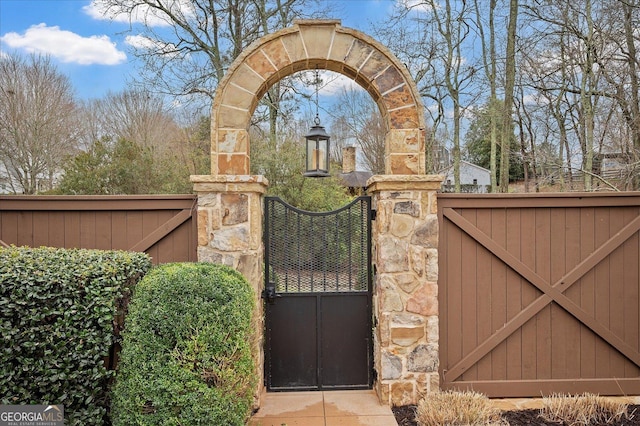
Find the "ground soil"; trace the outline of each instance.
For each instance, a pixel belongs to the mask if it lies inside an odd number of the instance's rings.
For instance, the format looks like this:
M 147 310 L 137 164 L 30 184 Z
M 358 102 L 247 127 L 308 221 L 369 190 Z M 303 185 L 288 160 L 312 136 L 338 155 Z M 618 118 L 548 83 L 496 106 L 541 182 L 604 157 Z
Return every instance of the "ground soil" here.
M 507 411 L 502 414 L 502 418 L 508 422 L 512 426 L 564 426 L 560 423 L 553 423 L 545 422 L 539 415 L 539 410 L 520 410 L 516 411 Z M 399 426 L 417 426 L 415 415 L 415 406 L 410 406 L 393 407 L 393 412 Z M 615 423 L 607 423 L 607 426 L 640 426 L 640 405 L 629 405 L 627 418 L 624 418 Z M 589 426 L 606 426 L 594 424 Z

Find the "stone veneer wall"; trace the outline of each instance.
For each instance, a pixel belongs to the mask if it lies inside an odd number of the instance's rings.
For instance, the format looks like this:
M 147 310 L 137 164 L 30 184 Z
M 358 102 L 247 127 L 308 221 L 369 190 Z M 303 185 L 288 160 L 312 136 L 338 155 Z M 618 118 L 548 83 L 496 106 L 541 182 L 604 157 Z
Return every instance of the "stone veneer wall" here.
M 252 116 L 259 102 L 270 87 L 286 77 L 300 71 L 317 69 L 330 70 L 351 78 L 369 93 L 378 106 L 386 129 L 385 174 L 425 174 L 425 122 L 422 101 L 416 86 L 405 66 L 384 46 L 370 37 L 354 29 L 342 27 L 339 20 L 298 20 L 293 26 L 262 37 L 246 48 L 233 62 L 218 86 L 212 107 L 211 174 L 246 175 L 250 169 L 250 144 L 248 131 Z
M 378 213 L 372 229 L 373 259 L 376 271 L 373 296 L 374 328 L 374 366 L 377 372 L 375 388 L 381 401 L 391 405 L 416 404 L 423 394 L 438 389 L 438 302 L 437 298 L 438 262 L 437 254 L 438 241 L 437 194 L 442 182 L 442 176 L 417 175 L 384 175 L 372 177 L 368 183 L 368 192 L 372 195 L 373 206 Z M 255 395 L 257 408 L 263 387 L 264 361 L 264 312 L 260 297 L 263 286 L 263 249 L 262 245 L 263 203 L 262 197 L 269 182 L 262 176 L 207 175 L 190 177 L 198 194 L 198 260 L 230 265 L 241 272 L 253 286 L 257 306 L 255 324 L 257 338 L 254 347 L 259 385 Z
M 387 175 L 372 177 L 368 183 L 368 191 L 372 196 L 377 215 L 373 225 L 373 256 L 376 273 L 374 286 L 373 307 L 375 317 L 374 340 L 374 357 L 377 376 L 375 388 L 381 401 L 396 406 L 417 403 L 424 394 L 439 389 L 438 318 L 438 225 L 436 192 L 440 189 L 443 177 L 439 176 Z
M 264 312 L 261 296 L 263 285 L 263 267 L 262 222 L 263 206 L 262 197 L 268 185 L 268 181 L 262 176 L 235 175 L 203 176 L 198 175 L 190 177 L 198 196 L 198 260 L 231 266 L 243 274 L 254 289 L 256 305 L 256 315 L 254 319 L 256 334 L 253 351 L 256 361 L 256 373 L 259 379 L 255 397 L 255 403 L 257 408 L 263 387 L 264 365 L 264 338 L 263 334 L 264 324 Z
M 396 405 L 416 402 L 421 392 L 438 387 L 437 320 L 437 223 L 435 193 L 441 183 L 439 177 L 425 176 L 425 126 L 422 102 L 415 84 L 405 66 L 384 46 L 359 31 L 342 27 L 337 20 L 295 21 L 293 26 L 265 36 L 251 44 L 233 63 L 218 86 L 212 109 L 211 176 L 191 176 L 198 196 L 198 260 L 229 265 L 239 270 L 254 287 L 258 308 L 256 328 L 260 338 L 255 347 L 260 381 L 257 405 L 263 381 L 263 308 L 259 298 L 263 286 L 262 197 L 268 184 L 264 177 L 248 175 L 250 169 L 248 129 L 251 117 L 259 101 L 269 88 L 286 76 L 302 70 L 323 69 L 334 71 L 350 77 L 369 93 L 378 106 L 386 126 L 385 153 L 385 171 L 389 176 L 372 177 L 370 189 L 379 212 L 374 231 L 374 244 L 377 273 L 374 306 L 378 323 L 375 332 L 375 363 L 378 374 L 377 391 L 382 401 Z

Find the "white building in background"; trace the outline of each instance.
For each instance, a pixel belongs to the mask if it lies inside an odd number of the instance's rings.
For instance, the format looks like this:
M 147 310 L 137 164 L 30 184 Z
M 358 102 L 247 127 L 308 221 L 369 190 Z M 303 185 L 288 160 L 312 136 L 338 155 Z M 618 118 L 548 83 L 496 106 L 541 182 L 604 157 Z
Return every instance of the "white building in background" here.
M 491 180 L 491 174 L 490 170 L 464 160 L 460 160 L 460 176 L 461 192 L 468 193 L 486 193 L 490 192 Z M 442 188 L 444 192 L 453 192 L 455 183 L 454 176 L 453 163 L 451 165 L 439 171 L 438 174 L 446 176 L 445 177 Z

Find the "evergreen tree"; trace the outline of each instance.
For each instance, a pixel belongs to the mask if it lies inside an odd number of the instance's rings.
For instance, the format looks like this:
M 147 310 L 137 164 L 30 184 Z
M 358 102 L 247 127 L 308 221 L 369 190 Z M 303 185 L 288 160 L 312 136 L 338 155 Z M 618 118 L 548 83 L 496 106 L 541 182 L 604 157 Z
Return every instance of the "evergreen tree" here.
M 491 125 L 488 107 L 485 107 L 476 112 L 474 119 L 473 119 L 465 136 L 465 143 L 463 153 L 463 159 L 470 162 L 490 170 L 491 166 Z M 524 175 L 524 167 L 516 138 L 511 130 L 511 135 L 509 158 L 509 181 L 513 181 L 523 179 Z M 501 147 L 498 143 L 496 157 L 501 159 Z M 500 174 L 500 166 L 497 170 L 498 181 Z M 501 131 L 501 125 L 499 125 L 499 131 Z

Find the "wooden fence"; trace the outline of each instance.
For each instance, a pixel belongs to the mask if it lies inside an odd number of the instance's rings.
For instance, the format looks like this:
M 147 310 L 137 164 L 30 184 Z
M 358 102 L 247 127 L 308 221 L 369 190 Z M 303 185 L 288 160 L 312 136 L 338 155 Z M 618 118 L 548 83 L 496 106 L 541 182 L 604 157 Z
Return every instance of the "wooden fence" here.
M 556 392 L 579 393 L 588 391 L 604 395 L 640 394 L 640 193 L 584 194 L 543 194 L 497 195 L 439 194 L 438 205 L 440 224 L 439 279 L 441 387 L 445 389 L 473 389 L 494 397 L 535 397 Z M 173 196 L 0 196 L 0 244 L 130 250 L 148 252 L 156 263 L 197 260 L 196 196 L 191 195 Z
M 473 389 L 494 397 L 539 397 L 544 394 L 593 392 L 604 395 L 640 394 L 640 193 L 611 194 L 483 195 L 441 194 L 438 199 L 440 224 L 439 277 L 441 386 L 445 389 Z
M 182 261 L 197 261 L 197 201 L 195 195 L 137 195 L 133 196 L 0 196 L 0 245 L 10 245 L 39 247 L 44 246 L 68 248 L 111 249 L 145 252 L 152 257 L 154 264 Z

